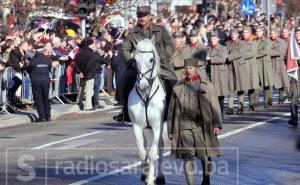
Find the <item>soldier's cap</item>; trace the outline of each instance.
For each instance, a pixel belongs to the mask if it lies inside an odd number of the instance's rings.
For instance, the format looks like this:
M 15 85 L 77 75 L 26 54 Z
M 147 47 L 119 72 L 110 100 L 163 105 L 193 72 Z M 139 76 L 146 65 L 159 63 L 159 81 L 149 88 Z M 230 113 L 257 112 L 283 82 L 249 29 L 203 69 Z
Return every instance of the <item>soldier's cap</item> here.
M 151 10 L 150 6 L 138 6 L 137 9 L 137 16 L 138 18 L 143 17 L 144 17 L 151 14 Z
M 277 29 L 275 27 L 271 27 L 270 29 L 270 33 L 277 33 Z
M 184 67 L 192 66 L 197 68 L 198 66 L 198 59 L 196 58 L 186 58 L 188 59 L 184 59 Z
M 260 25 L 259 24 L 256 28 L 256 31 L 260 30 L 264 31 L 264 27 Z
M 239 33 L 238 29 L 235 28 L 231 28 L 230 33 L 232 34 L 233 33 L 237 33 L 238 34 Z
M 284 27 L 283 26 L 282 31 L 288 31 L 289 33 L 290 29 L 288 27 Z
M 245 27 L 243 30 L 244 33 L 245 31 L 251 33 L 252 31 L 251 27 Z
M 173 38 L 183 37 L 183 36 L 182 32 L 178 31 L 177 31 L 172 34 Z
M 219 37 L 219 35 L 217 31 L 212 31 L 214 32 L 210 32 L 209 35 L 210 39 L 212 37 Z
M 300 32 L 300 26 L 298 26 L 295 28 L 295 32 Z
M 190 36 L 191 37 L 197 37 L 198 35 L 198 30 L 194 29 L 192 31 L 191 29 Z
M 243 24 L 242 23 L 238 23 L 237 26 L 238 27 L 243 27 Z

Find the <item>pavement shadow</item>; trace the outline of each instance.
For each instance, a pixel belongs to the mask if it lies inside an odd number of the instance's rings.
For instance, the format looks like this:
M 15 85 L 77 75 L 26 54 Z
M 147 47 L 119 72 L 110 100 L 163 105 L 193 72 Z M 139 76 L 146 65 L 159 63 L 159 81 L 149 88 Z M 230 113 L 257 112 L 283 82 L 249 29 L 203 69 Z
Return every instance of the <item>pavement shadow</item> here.
M 25 112 L 17 111 L 14 113 L 13 114 L 19 115 L 23 115 L 27 116 L 30 120 L 32 122 L 34 122 L 38 119 L 36 115 L 33 113 Z
M 132 126 L 127 123 L 124 124 L 116 122 L 111 122 L 113 123 L 101 123 L 102 127 L 104 124 L 104 126 L 115 127 L 124 127 L 127 128 Z

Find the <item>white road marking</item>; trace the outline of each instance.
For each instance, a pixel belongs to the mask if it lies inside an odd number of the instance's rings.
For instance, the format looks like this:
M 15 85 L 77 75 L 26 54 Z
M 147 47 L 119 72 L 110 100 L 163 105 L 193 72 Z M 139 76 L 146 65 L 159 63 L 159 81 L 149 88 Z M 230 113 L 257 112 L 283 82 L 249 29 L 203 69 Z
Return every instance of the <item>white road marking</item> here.
M 69 142 L 64 143 L 64 146 L 55 148 L 56 149 L 73 149 L 78 147 L 81 146 L 91 143 L 103 141 L 103 139 L 86 139 L 82 140 L 78 140 L 80 141 L 74 140 L 73 140 Z
M 141 165 L 141 162 L 137 162 L 126 166 L 124 166 L 118 169 L 113 170 L 107 173 L 102 173 L 96 176 L 91 177 L 84 180 L 78 181 L 71 184 L 68 185 L 81 185 L 92 182 L 96 180 L 99 180 L 109 176 L 117 174 L 126 170 L 128 170 L 132 168 L 137 167 Z M 270 118 L 262 122 L 255 123 L 245 127 L 238 129 L 222 134 L 218 136 L 219 139 L 223 139 L 230 136 L 234 135 L 247 130 L 253 128 L 266 124 L 269 122 L 280 119 L 283 117 L 288 116 L 291 114 L 289 113 L 284 113 L 279 116 Z M 172 153 L 169 151 L 164 153 L 164 156 L 168 156 Z
M 98 131 L 90 133 L 82 135 L 81 135 L 74 137 L 66 139 L 53 142 L 46 144 L 36 147 L 32 148 L 34 150 L 45 148 L 56 144 L 62 143 L 64 142 L 73 140 L 85 137 L 96 134 L 103 132 L 104 131 Z

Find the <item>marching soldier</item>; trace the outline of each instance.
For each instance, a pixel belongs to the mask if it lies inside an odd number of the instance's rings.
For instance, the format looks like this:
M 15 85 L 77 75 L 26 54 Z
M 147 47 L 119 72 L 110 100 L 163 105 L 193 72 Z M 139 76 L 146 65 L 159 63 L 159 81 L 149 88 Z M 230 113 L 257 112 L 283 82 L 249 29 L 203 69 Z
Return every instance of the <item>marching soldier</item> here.
M 193 58 L 197 58 L 198 60 L 198 66 L 199 74 L 202 79 L 208 79 L 208 77 L 206 73 L 206 62 L 205 62 L 207 54 L 207 50 L 206 46 L 204 46 L 199 35 L 198 31 L 194 29 L 195 30 L 191 30 L 190 36 L 190 40 L 189 47 L 191 51 L 192 55 Z
M 132 55 L 136 45 L 139 40 L 155 38 L 155 45 L 161 60 L 159 61 L 161 66 L 160 71 L 160 76 L 163 80 L 166 86 L 167 94 L 167 100 L 169 99 L 171 92 L 172 86 L 177 83 L 177 77 L 174 71 L 173 67 L 170 62 L 170 58 L 175 51 L 175 44 L 173 39 L 167 30 L 162 26 L 151 23 L 151 10 L 150 6 L 138 6 L 137 9 L 138 25 L 132 30 L 129 33 L 123 44 L 122 53 L 126 62 L 128 66 L 127 70 L 124 72 L 121 84 L 119 88 L 120 94 L 120 103 L 124 106 L 122 112 L 118 116 L 114 116 L 113 119 L 119 122 L 130 121 L 127 108 L 127 102 L 128 96 L 130 91 L 134 85 L 135 79 L 137 74 L 135 64 L 135 60 Z
M 300 69 L 299 67 L 297 72 L 298 78 L 298 80 L 294 79 L 296 78 L 291 78 L 289 96 L 291 100 L 290 107 L 291 115 L 291 119 L 287 122 L 291 125 L 296 126 L 298 125 L 298 100 L 300 96 Z M 298 45 L 300 46 L 300 26 L 297 26 L 295 30 L 295 34 Z M 298 65 L 300 65 L 300 60 L 298 60 Z
M 231 32 L 231 41 L 227 43 L 228 51 L 228 58 L 229 66 L 232 66 L 233 70 L 233 74 L 228 74 L 232 77 L 230 78 L 229 76 L 229 84 L 233 83 L 233 91 L 237 91 L 238 97 L 238 110 L 237 114 L 243 114 L 244 110 L 244 91 L 250 89 L 250 83 L 249 76 L 244 74 L 249 74 L 247 62 L 244 58 L 245 53 L 250 51 L 246 50 L 250 48 L 245 47 L 245 43 L 239 39 L 239 33 L 237 29 L 232 29 Z M 231 115 L 233 114 L 233 110 L 234 98 L 232 93 L 229 97 L 229 109 L 226 113 Z M 251 47 L 250 50 L 251 52 Z
M 244 44 L 245 49 L 246 53 L 244 53 L 244 60 L 246 61 L 248 68 L 249 80 L 250 84 L 248 92 L 249 102 L 249 110 L 253 112 L 255 107 L 258 102 L 258 98 L 256 101 L 256 97 L 258 97 L 259 82 L 258 65 L 256 59 L 257 46 L 257 42 L 254 40 L 252 40 L 252 31 L 250 27 L 246 27 L 243 32 Z
M 211 45 L 208 49 L 206 61 L 207 61 L 210 69 L 210 79 L 215 88 L 216 93 L 218 97 L 222 115 L 223 118 L 224 102 L 224 97 L 229 95 L 228 78 L 228 68 L 226 63 L 227 55 L 227 49 L 226 47 L 219 44 L 219 40 L 218 35 L 216 32 L 212 32 L 210 36 L 211 40 Z
M 210 175 L 212 167 L 211 161 L 211 157 L 217 156 L 221 156 L 220 146 L 217 135 L 219 135 L 222 128 L 221 113 L 214 87 L 211 83 L 199 77 L 197 68 L 198 66 L 198 60 L 194 58 L 184 60 L 184 71 L 186 77 L 174 86 L 169 108 L 168 113 L 168 136 L 171 140 L 171 151 L 173 155 L 184 160 L 184 168 L 188 185 L 194 185 L 195 183 L 194 157 L 197 157 L 202 162 L 203 178 L 202 185 L 210 185 Z
M 283 28 L 282 30 L 281 37 L 284 41 L 288 42 L 289 38 L 289 29 L 287 28 Z
M 272 43 L 270 39 L 266 38 L 264 35 L 264 28 L 263 28 L 259 26 L 256 30 L 257 39 L 258 43 L 258 46 L 256 58 L 258 63 L 260 85 L 263 87 L 264 95 L 264 107 L 267 108 L 272 105 L 271 89 L 269 89 L 273 87 L 273 77 L 272 62 L 270 54 L 271 52 L 272 47 Z
M 271 56 L 273 69 L 274 75 L 274 87 L 275 89 L 279 89 L 279 98 L 278 102 L 279 104 L 283 104 L 285 99 L 284 96 L 284 90 L 285 88 L 289 89 L 289 80 L 288 75 L 287 73 L 284 59 L 287 52 L 287 43 L 283 39 L 279 38 L 278 37 L 277 29 L 272 28 L 270 31 L 270 38 L 272 42 Z M 272 93 L 271 96 L 272 98 Z
M 178 79 L 180 80 L 184 78 L 184 59 L 186 58 L 190 58 L 191 53 L 189 48 L 184 44 L 184 40 L 182 32 L 174 32 L 173 35 L 174 41 L 175 39 L 176 48 L 175 52 L 171 58 L 170 59 L 171 62 L 174 68 L 175 73 Z

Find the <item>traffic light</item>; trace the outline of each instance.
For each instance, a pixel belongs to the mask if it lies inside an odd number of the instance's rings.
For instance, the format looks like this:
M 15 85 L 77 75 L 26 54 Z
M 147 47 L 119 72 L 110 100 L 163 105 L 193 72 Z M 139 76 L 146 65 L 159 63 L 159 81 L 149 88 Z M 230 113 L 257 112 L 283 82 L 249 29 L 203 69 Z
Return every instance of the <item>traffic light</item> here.
M 77 9 L 77 13 L 79 17 L 84 17 L 88 16 L 91 12 L 95 11 L 95 7 L 96 5 L 95 0 L 78 0 Z

